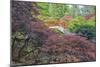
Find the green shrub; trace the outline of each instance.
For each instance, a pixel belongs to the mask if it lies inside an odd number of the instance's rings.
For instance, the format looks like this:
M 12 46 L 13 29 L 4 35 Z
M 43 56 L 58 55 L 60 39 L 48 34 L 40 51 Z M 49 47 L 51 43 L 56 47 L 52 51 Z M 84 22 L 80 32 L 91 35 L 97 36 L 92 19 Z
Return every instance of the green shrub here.
M 86 21 L 83 17 L 79 16 L 75 18 L 70 22 L 70 23 L 68 27 L 68 29 L 72 32 L 74 32 L 76 28 L 81 28 L 78 26 L 85 24 Z
M 75 33 L 79 34 L 80 35 L 88 38 L 89 39 L 95 39 L 96 35 L 95 37 L 96 34 L 95 31 L 96 33 L 95 28 L 95 27 L 87 25 L 80 25 L 82 26 L 78 26 L 81 28 L 77 28 L 75 31 Z
M 96 35 L 95 22 L 95 17 L 90 18 L 92 19 L 87 20 L 82 17 L 75 17 L 77 18 L 73 19 L 71 23 L 70 24 L 70 25 L 68 29 L 72 32 L 77 33 L 77 34 L 88 38 L 88 39 L 92 39 L 95 40 Z

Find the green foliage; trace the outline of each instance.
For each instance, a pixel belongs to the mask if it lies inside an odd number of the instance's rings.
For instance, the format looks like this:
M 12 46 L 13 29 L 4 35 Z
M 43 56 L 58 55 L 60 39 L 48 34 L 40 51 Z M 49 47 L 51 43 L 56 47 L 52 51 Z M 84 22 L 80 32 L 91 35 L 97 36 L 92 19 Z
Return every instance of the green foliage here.
M 60 35 L 64 34 L 64 33 L 57 29 L 54 29 L 51 31 L 57 34 L 61 34 Z
M 95 22 L 95 17 L 90 18 L 92 19 L 86 20 L 82 17 L 78 17 L 74 19 L 71 23 L 69 27 L 69 30 L 72 32 L 74 32 L 82 36 L 84 36 L 88 38 L 89 39 L 94 39 L 95 40 L 96 35 Z
M 95 17 L 91 17 L 88 21 L 87 19 L 87 24 L 93 26 L 97 25 L 96 24 L 95 21 L 96 23 L 96 17 L 94 16 Z
M 39 3 L 36 5 L 38 5 L 40 9 L 39 8 L 40 16 L 39 14 L 38 18 L 43 20 L 44 21 L 52 18 L 53 19 L 60 19 L 58 18 L 63 17 L 67 12 L 68 14 L 68 9 L 69 9 L 68 5 L 63 4 L 49 3 Z
M 15 37 L 19 39 L 24 39 L 24 33 L 22 32 L 15 32 L 12 37 L 13 39 Z
M 79 16 L 77 17 L 71 21 L 69 27 L 68 27 L 71 32 L 74 32 L 76 28 L 81 28 L 79 27 L 83 25 L 84 27 L 85 25 L 89 26 L 93 26 L 94 28 L 95 24 L 96 20 L 95 22 L 95 17 L 90 18 L 92 19 L 86 20 L 83 18 L 85 17 Z
M 45 15 L 43 16 L 48 16 L 49 14 L 48 7 L 49 9 L 49 4 L 47 3 L 37 3 L 37 4 L 40 9 L 38 10 L 40 10 L 40 14 Z
M 84 26 L 80 26 L 80 30 L 79 27 L 76 31 L 76 33 L 81 33 L 81 35 L 87 37 L 89 39 L 94 39 L 94 41 L 96 36 L 94 35 L 96 35 L 95 31 L 96 33 L 95 28 L 95 27 L 87 25 L 82 25 Z
M 79 16 L 75 18 L 70 22 L 70 23 L 68 27 L 71 32 L 74 32 L 76 28 L 79 28 L 79 26 L 85 24 L 86 21 L 83 17 Z

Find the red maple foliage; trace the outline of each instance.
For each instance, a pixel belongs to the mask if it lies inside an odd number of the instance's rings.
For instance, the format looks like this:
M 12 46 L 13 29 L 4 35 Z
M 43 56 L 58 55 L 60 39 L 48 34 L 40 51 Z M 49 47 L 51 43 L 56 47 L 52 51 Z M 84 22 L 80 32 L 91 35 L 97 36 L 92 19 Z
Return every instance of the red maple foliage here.
M 96 59 L 96 53 L 95 55 L 96 50 L 95 46 L 96 48 L 95 44 L 90 42 L 91 41 L 86 40 L 86 38 L 79 36 L 72 35 L 70 36 L 71 35 L 65 36 L 52 35 L 50 36 L 49 36 L 45 43 L 41 48 L 41 51 L 44 52 L 45 52 L 51 55 L 51 56 L 56 54 L 57 55 L 62 55 L 60 54 L 64 55 L 62 56 L 64 60 L 61 62 L 73 62 L 84 61 L 88 61 L 92 60 L 92 61 Z M 58 62 L 59 64 L 59 61 Z
M 96 15 L 94 12 L 93 14 L 89 14 L 83 17 L 87 20 Z

